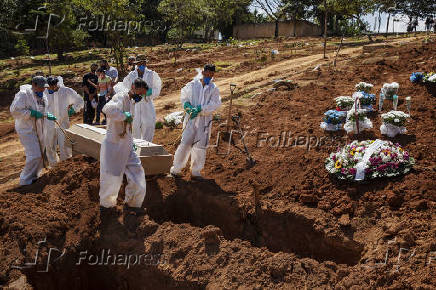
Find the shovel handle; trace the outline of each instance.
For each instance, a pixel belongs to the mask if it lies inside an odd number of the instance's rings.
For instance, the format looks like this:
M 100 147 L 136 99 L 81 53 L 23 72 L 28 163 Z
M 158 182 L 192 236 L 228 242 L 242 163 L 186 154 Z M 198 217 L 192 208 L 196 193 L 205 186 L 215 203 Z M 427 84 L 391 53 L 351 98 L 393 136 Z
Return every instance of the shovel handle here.
M 232 94 L 234 93 L 234 89 L 235 90 L 237 85 L 235 84 L 230 84 L 230 89 Z
M 230 98 L 230 103 L 228 113 L 227 124 L 226 131 L 229 132 L 231 116 L 232 107 L 233 99 L 234 90 L 236 89 L 236 84 L 230 84 L 230 89 L 231 93 Z

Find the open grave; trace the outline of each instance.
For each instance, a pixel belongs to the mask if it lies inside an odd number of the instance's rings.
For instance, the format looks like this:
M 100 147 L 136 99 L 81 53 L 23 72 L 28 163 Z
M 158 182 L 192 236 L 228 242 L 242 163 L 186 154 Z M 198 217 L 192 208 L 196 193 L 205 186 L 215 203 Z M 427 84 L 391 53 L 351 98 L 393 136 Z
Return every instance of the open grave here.
M 321 285 L 322 281 L 334 280 L 336 275 L 332 269 L 338 264 L 356 265 L 360 258 L 361 245 L 340 234 L 330 236 L 316 229 L 314 222 L 320 218 L 301 212 L 274 213 L 264 209 L 255 218 L 253 209 L 240 208 L 232 193 L 223 192 L 213 181 L 207 180 L 190 185 L 162 178 L 148 180 L 147 205 L 147 215 L 139 217 L 126 216 L 119 207 L 118 214 L 102 220 L 98 208 L 98 162 L 82 155 L 59 164 L 32 186 L 17 188 L 9 191 L 2 198 L 3 209 L 15 210 L 13 215 L 5 216 L 1 210 L 3 237 L 1 243 L 2 247 L 11 249 L 7 260 L 2 262 L 2 269 L 9 263 L 17 266 L 3 273 L 15 278 L 16 283 L 26 283 L 37 289 L 201 289 L 209 285 L 215 285 L 220 288 L 227 283 L 231 289 L 235 285 L 232 277 L 247 277 L 253 285 L 277 286 L 284 285 Z M 110 264 L 102 250 L 116 254 L 131 255 L 143 255 L 142 263 L 128 266 L 122 263 Z M 37 264 L 31 267 L 21 267 L 34 256 L 42 239 L 46 240 L 40 252 Z M 41 227 L 28 227 L 26 220 L 32 216 Z M 20 210 L 6 200 L 22 199 Z M 58 249 L 57 256 L 48 257 L 49 248 Z M 50 215 L 43 212 L 42 208 L 49 209 Z M 23 209 L 29 207 L 29 211 L 23 214 Z M 123 199 L 123 187 L 119 198 Z

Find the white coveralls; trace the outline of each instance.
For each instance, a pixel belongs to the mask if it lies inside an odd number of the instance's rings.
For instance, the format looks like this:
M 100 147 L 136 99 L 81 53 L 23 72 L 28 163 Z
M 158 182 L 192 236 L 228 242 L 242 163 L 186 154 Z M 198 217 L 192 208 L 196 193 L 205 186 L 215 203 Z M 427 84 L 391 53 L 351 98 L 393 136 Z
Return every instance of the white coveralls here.
M 186 166 L 189 156 L 191 156 L 191 171 L 193 176 L 201 176 L 201 171 L 204 167 L 206 156 L 206 150 L 208 146 L 212 126 L 213 112 L 221 106 L 221 99 L 219 90 L 213 82 L 203 87 L 201 80 L 197 78 L 186 85 L 181 91 L 181 99 L 182 107 L 186 102 L 190 102 L 193 107 L 201 104 L 202 112 L 194 119 L 190 120 L 188 114 L 185 115 L 184 127 L 184 131 L 182 135 L 181 143 L 175 153 L 173 166 L 170 173 L 176 174 L 180 174 L 181 170 Z
M 135 104 L 135 108 L 132 114 L 134 116 L 133 125 L 133 137 L 136 139 L 141 139 L 152 143 L 155 131 L 156 115 L 153 100 L 159 96 L 162 88 L 162 80 L 156 72 L 146 68 L 142 78 L 152 90 L 152 94 L 139 102 Z M 122 83 L 118 83 L 114 88 L 115 92 L 126 91 L 130 90 L 135 79 L 139 77 L 137 69 L 129 73 L 124 79 Z
M 79 112 L 84 106 L 84 102 L 81 96 L 77 94 L 77 92 L 70 88 L 62 86 L 60 86 L 57 92 L 49 94 L 47 89 L 44 93 L 46 96 L 48 103 L 48 112 L 52 113 L 56 117 L 58 122 L 63 129 L 67 129 L 70 127 L 70 123 L 68 113 L 69 106 L 72 106 L 75 112 Z M 45 138 L 47 159 L 48 159 L 50 166 L 54 166 L 59 161 L 59 157 L 56 151 L 56 145 L 59 145 L 60 153 L 60 160 L 63 161 L 71 157 L 72 153 L 71 147 L 65 145 L 65 136 L 59 127 L 53 122 L 46 122 Z
M 15 128 L 18 134 L 20 140 L 25 150 L 26 159 L 24 168 L 20 175 L 20 185 L 29 185 L 40 176 L 41 171 L 43 167 L 43 161 L 41 153 L 44 147 L 44 131 L 46 123 L 51 122 L 44 118 L 36 119 L 31 116 L 30 109 L 37 110 L 44 114 L 46 113 L 47 101 L 45 97 L 39 98 L 35 95 L 30 85 L 22 85 L 20 90 L 16 95 L 10 107 L 10 111 L 15 120 Z
M 128 184 L 125 189 L 125 201 L 129 207 L 141 207 L 146 193 L 146 183 L 144 171 L 141 162 L 133 148 L 133 138 L 128 126 L 124 137 L 119 136 L 123 133 L 125 124 L 125 116 L 122 112 L 128 112 L 132 113 L 134 101 L 130 99 L 127 92 L 122 92 L 117 94 L 104 106 L 103 111 L 107 116 L 107 133 L 102 143 L 100 155 L 100 205 L 107 208 L 116 206 L 118 193 L 123 181 L 123 175 L 126 174 Z

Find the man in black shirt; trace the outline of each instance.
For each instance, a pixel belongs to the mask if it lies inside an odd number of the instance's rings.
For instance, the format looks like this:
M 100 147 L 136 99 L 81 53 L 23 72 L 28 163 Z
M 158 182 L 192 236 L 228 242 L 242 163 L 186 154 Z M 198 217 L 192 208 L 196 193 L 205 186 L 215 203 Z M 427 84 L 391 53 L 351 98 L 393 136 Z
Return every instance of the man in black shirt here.
M 98 65 L 94 63 L 91 66 L 91 71 L 83 76 L 83 82 L 82 86 L 84 91 L 84 102 L 85 102 L 83 119 L 84 123 L 92 125 L 95 115 L 95 109 L 92 105 L 93 100 L 97 101 L 96 97 L 97 91 L 95 87 L 91 83 L 97 86 L 98 82 L 98 78 L 96 74 L 96 69 L 97 71 Z

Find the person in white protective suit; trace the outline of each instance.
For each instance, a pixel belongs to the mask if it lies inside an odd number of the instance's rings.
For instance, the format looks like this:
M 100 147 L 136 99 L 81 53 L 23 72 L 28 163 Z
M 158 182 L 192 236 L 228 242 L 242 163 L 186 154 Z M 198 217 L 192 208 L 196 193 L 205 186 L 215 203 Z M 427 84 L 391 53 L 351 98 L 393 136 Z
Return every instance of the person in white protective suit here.
M 173 165 L 170 171 L 172 177 L 180 177 L 181 170 L 186 166 L 189 156 L 191 156 L 191 177 L 194 179 L 202 179 L 201 171 L 204 167 L 206 156 L 206 150 L 208 146 L 211 131 L 213 116 L 213 112 L 217 110 L 221 105 L 221 100 L 219 90 L 213 82 L 213 77 L 215 73 L 215 65 L 208 64 L 203 69 L 202 76 L 198 76 L 181 90 L 181 101 L 186 113 L 184 123 L 184 129 L 182 136 L 181 143 L 175 153 Z
M 47 86 L 46 78 L 42 76 L 36 76 L 32 78 L 32 85 L 24 85 L 20 87 L 20 91 L 16 95 L 10 107 L 10 111 L 15 120 L 15 128 L 18 134 L 20 140 L 25 150 L 26 160 L 24 168 L 20 175 L 20 185 L 28 185 L 33 183 L 40 175 L 41 171 L 44 166 L 43 156 L 44 148 L 44 131 L 47 119 L 52 121 L 57 119 L 52 114 L 48 113 L 47 106 L 47 101 L 44 95 L 44 91 Z
M 154 137 L 156 120 L 156 114 L 153 102 L 153 100 L 159 96 L 162 88 L 162 81 L 158 74 L 154 71 L 150 70 L 146 67 L 147 61 L 145 55 L 138 55 L 135 62 L 136 66 L 136 69 L 132 71 L 124 78 L 122 83 L 118 83 L 114 88 L 115 92 L 117 93 L 123 90 L 128 92 L 132 86 L 133 81 L 137 78 L 143 79 L 147 84 L 149 88 L 145 95 L 141 100 L 135 104 L 133 126 L 133 137 L 136 139 L 141 139 L 152 142 Z
M 70 121 L 68 118 L 80 111 L 84 106 L 84 102 L 81 96 L 77 94 L 77 92 L 70 88 L 64 86 L 61 77 L 50 76 L 47 80 L 49 87 L 44 93 L 45 93 L 48 104 L 48 109 L 57 119 L 60 126 L 64 129 L 68 129 L 70 126 Z M 65 136 L 61 129 L 53 122 L 47 122 L 45 133 L 45 141 L 47 158 L 50 166 L 54 166 L 59 161 L 59 157 L 56 151 L 56 146 L 59 145 L 60 155 L 60 160 L 63 161 L 73 156 L 71 147 L 66 145 L 65 140 Z
M 102 143 L 100 155 L 100 204 L 103 210 L 110 208 L 114 208 L 116 205 L 118 193 L 123 181 L 123 175 L 126 175 L 128 184 L 125 189 L 125 202 L 128 207 L 137 209 L 141 208 L 146 192 L 146 183 L 144 171 L 139 158 L 134 150 L 131 128 L 133 120 L 134 98 L 138 98 L 139 95 L 145 94 L 148 89 L 147 85 L 142 79 L 138 78 L 134 83 L 130 92 L 123 91 L 115 95 L 105 106 L 102 111 L 107 115 L 108 122 L 107 133 Z

